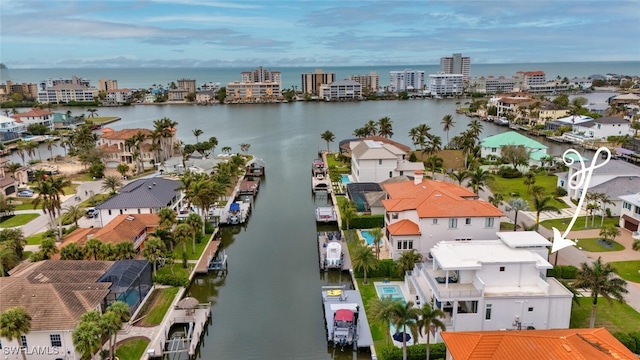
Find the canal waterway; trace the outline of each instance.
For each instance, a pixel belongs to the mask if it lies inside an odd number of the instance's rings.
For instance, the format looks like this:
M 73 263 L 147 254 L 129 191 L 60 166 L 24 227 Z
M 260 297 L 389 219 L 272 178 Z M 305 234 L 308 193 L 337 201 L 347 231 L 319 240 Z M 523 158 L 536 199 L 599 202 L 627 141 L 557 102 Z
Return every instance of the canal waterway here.
M 227 145 L 237 152 L 241 143 L 251 144 L 249 152 L 266 162 L 266 175 L 260 187 L 250 219 L 245 226 L 222 228 L 222 246 L 228 255 L 229 269 L 225 276 L 212 275 L 197 277 L 188 292 L 194 297 L 213 303 L 212 320 L 200 348 L 200 356 L 204 359 L 301 359 L 364 358 L 369 355 L 356 355 L 327 347 L 321 298 L 321 285 L 345 282 L 338 274 L 321 274 L 318 268 L 315 215 L 316 202 L 311 193 L 310 166 L 319 149 L 326 149 L 326 144 L 319 135 L 328 129 L 335 134 L 337 140 L 329 145 L 336 152 L 339 140 L 353 137 L 353 131 L 371 120 L 388 117 L 393 121 L 393 140 L 410 145 L 409 129 L 423 123 L 431 126 L 433 133 L 447 139 L 439 121 L 447 114 L 453 115 L 455 124 L 448 137 L 464 131 L 471 119 L 455 113 L 456 100 L 411 100 L 344 103 L 304 103 L 228 106 L 158 105 L 99 109 L 99 116 L 117 116 L 123 119 L 108 126 L 115 129 L 130 128 L 152 128 L 154 120 L 166 117 L 178 122 L 178 137 L 187 143 L 196 142 L 191 130 L 198 128 L 205 131 L 200 140 L 215 136 L 219 142 L 216 152 Z M 509 130 L 490 123 L 484 123 L 483 137 Z M 566 146 L 548 142 L 550 154 L 560 155 Z

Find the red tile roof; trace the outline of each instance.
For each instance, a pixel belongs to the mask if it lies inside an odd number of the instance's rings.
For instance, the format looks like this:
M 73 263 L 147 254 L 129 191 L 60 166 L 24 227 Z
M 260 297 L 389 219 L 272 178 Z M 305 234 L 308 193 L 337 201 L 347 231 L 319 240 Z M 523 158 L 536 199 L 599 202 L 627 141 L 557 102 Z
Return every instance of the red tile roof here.
M 628 360 L 638 358 L 604 328 L 596 328 L 594 329 L 573 329 L 539 330 L 466 332 L 442 332 L 442 337 L 452 358 L 456 360 L 510 360 L 519 358 L 523 359 L 562 360 L 603 360 L 607 359 Z
M 103 131 L 102 135 L 100 136 L 102 139 L 119 140 L 125 140 L 130 138 L 137 134 L 138 132 L 142 132 L 145 136 L 149 136 L 152 130 L 141 128 L 136 128 L 134 129 L 126 129 L 115 131 L 106 131 L 108 132 Z
M 390 234 L 395 236 L 410 235 L 421 235 L 421 233 L 418 225 L 413 222 L 409 220 L 404 219 L 396 222 L 387 226 L 387 228 Z
M 423 179 L 421 183 L 416 184 L 412 181 L 392 183 L 383 185 L 390 198 L 382 201 L 387 212 L 396 212 L 412 210 L 416 210 L 420 218 L 470 217 L 499 217 L 505 215 L 498 208 L 483 200 L 479 200 L 471 190 L 452 183 Z
M 54 114 L 53 113 L 47 110 L 35 108 L 34 108 L 30 110 L 30 111 L 22 113 L 12 115 L 13 118 L 18 119 L 22 117 L 39 117 L 46 116 Z

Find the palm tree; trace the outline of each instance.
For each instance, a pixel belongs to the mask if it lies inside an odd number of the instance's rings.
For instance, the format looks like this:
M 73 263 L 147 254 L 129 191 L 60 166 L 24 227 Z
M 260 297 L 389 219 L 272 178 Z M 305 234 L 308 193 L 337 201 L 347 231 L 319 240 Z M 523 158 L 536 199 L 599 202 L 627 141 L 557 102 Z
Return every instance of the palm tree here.
M 384 325 L 386 330 L 389 328 L 393 318 L 393 308 L 403 300 L 397 298 L 395 299 L 390 296 L 385 296 L 381 298 L 377 297 L 371 298 L 368 304 L 367 312 L 372 321 L 380 323 Z M 389 330 L 385 331 L 386 337 L 386 344 L 389 345 Z
M 590 266 L 586 263 L 582 263 L 573 286 L 578 289 L 586 289 L 591 291 L 591 296 L 593 299 L 589 327 L 593 328 L 595 324 L 598 296 L 603 296 L 610 304 L 613 298 L 624 304 L 625 302 L 623 295 L 627 293 L 626 285 L 626 281 L 618 277 L 615 273 L 615 269 L 609 264 L 603 264 L 600 257 Z
M 90 108 L 86 110 L 90 113 L 88 117 L 95 117 L 95 116 L 97 113 L 97 109 Z
M 78 220 L 82 218 L 85 214 L 86 212 L 85 208 L 79 205 L 69 205 L 64 208 L 65 212 L 65 216 L 71 218 L 77 228 L 78 225 Z
M 488 171 L 478 168 L 472 172 L 471 171 L 469 184 L 472 188 L 474 193 L 477 195 L 479 194 L 479 191 L 484 189 L 483 187 L 487 185 L 489 181 L 493 180 L 493 176 Z
M 191 131 L 196 138 L 196 143 L 200 142 L 199 141 L 199 136 L 203 134 L 203 131 L 201 129 L 197 129 L 197 128 Z
M 382 230 L 379 228 L 375 228 L 371 230 L 370 229 L 370 234 L 373 236 L 376 249 L 376 259 L 379 260 L 380 248 L 380 243 L 383 236 Z
M 391 138 L 393 135 L 392 127 L 392 123 L 393 121 L 388 117 L 383 117 L 378 120 L 376 124 L 378 129 L 378 135 L 387 138 Z
M 370 120 L 364 125 L 363 130 L 364 128 L 364 133 L 366 133 L 366 136 L 374 136 L 378 133 L 377 124 L 377 123 L 372 120 Z
M 396 303 L 392 310 L 392 322 L 396 329 L 396 334 L 400 332 L 407 334 L 407 327 L 410 331 L 415 340 L 418 336 L 418 323 L 420 311 L 415 307 L 413 302 L 410 301 L 405 303 Z M 407 360 L 407 355 L 406 334 L 403 337 L 403 360 Z
M 414 248 L 409 251 L 405 251 L 401 253 L 400 258 L 396 261 L 397 265 L 397 269 L 400 276 L 404 276 L 407 271 L 413 270 L 416 264 L 422 261 L 422 255 L 415 250 Z
M 502 202 L 504 200 L 504 196 L 500 193 L 496 193 L 493 195 L 488 197 L 488 201 L 493 205 L 496 207 L 500 207 L 499 206 Z
M 61 260 L 82 260 L 84 257 L 84 253 L 83 248 L 82 248 L 76 243 L 70 243 L 62 248 L 60 252 L 60 256 Z
M 636 251 L 640 251 L 640 240 L 634 240 L 632 247 L 633 250 Z
M 530 208 L 527 201 L 521 198 L 518 198 L 514 199 L 510 199 L 508 202 L 509 208 L 515 211 L 514 222 L 514 230 L 512 231 L 516 231 L 517 225 L 517 219 L 519 211 L 528 211 L 531 209 Z
M 529 192 L 532 185 L 534 185 L 536 181 L 535 173 L 531 172 L 533 171 L 529 171 L 523 175 L 523 182 L 526 187 L 527 185 L 527 191 Z
M 113 334 L 113 341 L 110 347 L 110 358 L 114 360 L 114 354 L 115 346 L 117 343 L 117 333 L 121 326 L 123 322 L 129 321 L 130 317 L 129 307 L 126 302 L 121 301 L 117 301 L 110 304 L 102 318 L 108 315 L 109 317 L 109 323 L 113 324 L 117 324 L 117 330 Z
M 39 253 L 41 256 L 41 260 L 46 260 L 50 259 L 51 255 L 58 253 L 59 251 L 58 247 L 56 246 L 55 239 L 51 238 L 45 238 L 41 241 Z
M 99 255 L 101 251 L 102 243 L 98 238 L 91 238 L 85 243 L 84 248 L 84 253 L 85 257 L 89 259 L 94 258 L 92 259 L 97 260 Z
M 0 245 L 0 277 L 4 277 L 6 272 L 19 264 L 21 260 L 16 253 L 14 249 L 5 242 L 1 242 Z
M 461 170 L 463 171 L 453 172 L 448 175 L 458 182 L 459 185 L 462 186 L 462 182 L 468 178 L 470 177 L 470 172 L 469 172 L 465 170 Z
M 117 260 L 131 260 L 135 258 L 137 254 L 137 252 L 132 241 L 123 241 L 115 245 L 115 249 Z
M 354 269 L 359 269 L 363 271 L 364 275 L 363 284 L 368 284 L 367 279 L 367 271 L 376 269 L 378 265 L 375 255 L 373 253 L 371 248 L 367 246 L 357 245 L 354 252 L 352 256 L 352 265 Z
M 53 158 L 53 155 L 52 148 L 57 146 L 56 144 L 56 140 L 52 138 L 49 138 L 45 140 L 45 143 L 47 148 L 50 152 L 50 160 L 54 159 Z
M 52 205 L 57 212 L 58 228 L 58 241 L 62 241 L 62 204 L 63 202 L 61 196 L 66 194 L 64 189 L 71 186 L 71 182 L 65 175 L 61 175 L 55 177 L 51 176 L 46 179 L 46 182 L 49 182 L 52 190 L 51 197 Z
M 153 274 L 155 279 L 157 263 L 164 255 L 166 251 L 165 245 L 161 239 L 153 235 L 148 237 L 145 241 L 143 253 L 144 257 L 153 264 Z
M 345 223 L 346 227 L 347 233 L 350 234 L 350 221 L 357 215 L 355 207 L 350 206 L 341 210 L 341 213 Z
M 598 200 L 600 203 L 602 211 L 601 212 L 601 222 L 600 227 L 602 227 L 604 223 L 604 218 L 607 213 L 606 210 L 606 205 L 610 205 L 614 204 L 608 195 L 602 192 L 598 198 Z
M 109 349 L 110 359 L 114 359 L 113 354 L 114 349 L 115 345 L 113 341 L 121 327 L 122 322 L 116 313 L 112 312 L 106 312 L 99 318 L 99 325 L 102 330 L 102 335 L 105 335 L 109 337 L 109 343 L 108 347 Z
M 616 227 L 610 224 L 603 226 L 600 231 L 599 234 L 607 244 L 612 245 L 615 240 L 615 238 L 619 236 L 621 234 L 620 230 Z
M 418 327 L 420 334 L 424 328 L 427 337 L 426 340 L 426 360 L 429 360 L 430 356 L 430 336 L 433 328 L 434 333 L 439 329 L 446 332 L 446 327 L 443 321 L 439 320 L 445 318 L 445 313 L 441 310 L 437 308 L 433 307 L 429 303 L 425 303 L 422 307 L 419 312 L 420 318 L 418 321 Z
M 327 130 L 321 134 L 321 139 L 325 141 L 327 146 L 327 153 L 330 153 L 330 146 L 329 146 L 331 142 L 335 141 L 335 136 L 331 131 Z
M 94 353 L 98 351 L 102 343 L 103 330 L 99 324 L 100 314 L 96 309 L 83 315 L 79 324 L 77 325 L 72 334 L 72 340 L 76 350 L 82 354 L 82 359 L 91 359 Z M 90 316 L 85 316 L 89 314 L 93 314 Z M 91 319 L 95 321 L 87 320 Z
M 186 255 L 187 250 L 186 245 L 187 241 L 191 238 L 192 238 L 191 234 L 192 232 L 191 228 L 188 224 L 182 223 L 180 225 L 179 223 L 173 233 L 175 239 L 177 243 L 182 243 L 183 249 L 183 256 Z
M 442 119 L 441 123 L 443 126 L 443 131 L 445 131 L 447 136 L 447 142 L 446 146 L 450 145 L 449 144 L 449 132 L 453 127 L 455 124 L 454 120 L 452 115 L 445 115 Z
M 10 173 L 12 178 L 14 179 L 14 185 L 16 181 L 16 175 L 17 171 L 23 166 L 20 164 L 15 162 L 11 162 L 6 165 L 5 166 L 6 171 Z
M 5 312 L 0 314 L 0 336 L 11 341 L 15 338 L 15 339 L 19 340 L 23 334 L 29 333 L 31 326 L 31 322 L 32 318 L 25 308 L 20 306 L 8 308 Z M 23 360 L 26 360 L 26 356 L 25 349 L 21 347 Z
M 552 211 L 559 214 L 562 212 L 558 208 L 548 203 L 552 200 L 552 196 L 546 196 L 544 197 L 536 194 L 533 198 L 533 206 L 536 213 L 536 231 L 539 227 L 540 214 L 543 212 Z
M 122 181 L 116 176 L 112 175 L 105 177 L 102 182 L 102 190 L 108 190 L 110 194 L 110 195 L 114 195 L 117 191 L 122 185 Z
M 185 220 L 185 223 L 189 225 L 192 231 L 192 253 L 195 253 L 196 245 L 196 239 L 198 234 L 203 226 L 203 222 L 202 217 L 197 214 L 194 213 L 190 213 Z
M 176 224 L 176 217 L 175 213 L 171 208 L 165 207 L 161 208 L 158 212 L 159 222 L 159 226 L 164 229 L 172 229 L 173 225 Z
M 26 166 L 25 159 L 25 153 L 27 148 L 27 144 L 25 141 L 21 141 L 16 143 L 16 150 L 18 153 L 18 154 L 22 160 L 22 165 L 25 166 Z

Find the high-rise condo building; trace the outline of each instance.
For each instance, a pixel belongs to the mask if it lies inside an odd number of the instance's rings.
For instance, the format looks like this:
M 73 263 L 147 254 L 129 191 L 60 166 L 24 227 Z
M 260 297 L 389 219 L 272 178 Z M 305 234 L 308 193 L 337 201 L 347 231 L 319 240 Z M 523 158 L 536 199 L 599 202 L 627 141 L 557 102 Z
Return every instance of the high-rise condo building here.
M 321 85 L 325 85 L 333 83 L 335 80 L 335 73 L 323 73 L 321 69 L 316 69 L 314 73 L 302 73 L 301 77 L 302 87 L 302 92 L 305 94 L 320 95 L 320 89 Z
M 114 80 L 102 78 L 98 80 L 98 88 L 100 91 L 104 91 L 106 92 L 118 89 L 118 87 L 117 80 Z
M 367 75 L 351 75 L 349 79 L 357 82 L 361 84 L 363 92 L 369 91 L 370 92 L 374 92 L 378 91 L 379 87 L 379 78 L 378 74 L 374 71 Z
M 276 83 L 281 84 L 281 71 L 276 71 L 266 70 L 261 66 L 252 71 L 244 72 L 241 73 L 241 83 Z
M 178 89 L 182 89 L 187 91 L 187 93 L 195 93 L 196 91 L 196 80 L 194 79 L 187 79 L 184 78 L 177 80 L 177 85 Z
M 440 62 L 440 72 L 446 74 L 462 74 L 464 81 L 468 81 L 470 74 L 470 64 L 471 62 L 470 57 L 464 57 L 459 53 L 455 53 L 450 57 L 441 57 Z
M 424 79 L 425 71 L 406 69 L 401 71 L 390 71 L 390 89 L 392 92 L 409 91 L 419 91 L 423 89 L 424 83 Z

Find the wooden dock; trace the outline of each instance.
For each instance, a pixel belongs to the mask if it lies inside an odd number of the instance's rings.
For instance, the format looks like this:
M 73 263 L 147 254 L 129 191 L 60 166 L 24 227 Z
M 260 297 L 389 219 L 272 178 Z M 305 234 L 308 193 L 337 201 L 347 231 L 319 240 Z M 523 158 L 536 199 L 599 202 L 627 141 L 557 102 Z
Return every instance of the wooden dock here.
M 204 274 L 208 273 L 209 269 L 209 263 L 216 257 L 221 241 L 219 240 L 211 240 L 205 249 L 203 253 L 198 262 L 194 271 L 197 274 Z

